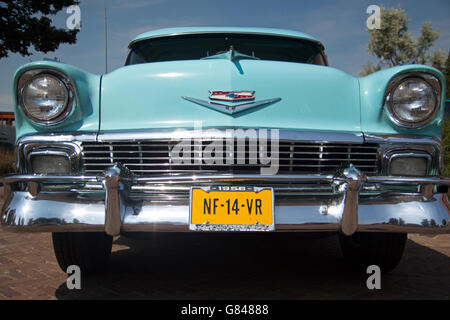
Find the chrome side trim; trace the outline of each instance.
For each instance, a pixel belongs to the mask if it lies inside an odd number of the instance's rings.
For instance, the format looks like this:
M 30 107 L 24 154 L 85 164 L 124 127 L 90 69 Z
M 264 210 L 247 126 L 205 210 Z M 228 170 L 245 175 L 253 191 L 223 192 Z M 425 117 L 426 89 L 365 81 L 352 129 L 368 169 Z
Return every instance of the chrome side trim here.
M 328 183 L 345 181 L 346 177 L 331 175 L 321 175 L 317 174 L 311 175 L 292 175 L 288 174 L 278 175 L 270 175 L 220 174 L 215 175 L 192 175 L 168 176 L 146 177 L 123 177 L 120 179 L 129 181 L 134 184 L 171 183 L 169 184 L 198 183 L 204 183 L 222 181 L 243 181 L 252 182 L 261 181 L 285 183 L 296 182 L 300 183 L 313 182 L 321 182 Z M 14 174 L 1 177 L 0 181 L 6 184 L 10 184 L 20 182 L 27 182 L 31 181 L 38 182 L 58 182 L 62 183 L 83 182 L 97 182 L 103 180 L 101 176 L 95 176 L 81 175 L 77 176 L 63 175 L 41 175 Z M 450 177 L 445 177 L 389 176 L 366 176 L 365 181 L 369 183 L 398 184 L 419 185 L 423 184 L 444 185 L 450 185 Z

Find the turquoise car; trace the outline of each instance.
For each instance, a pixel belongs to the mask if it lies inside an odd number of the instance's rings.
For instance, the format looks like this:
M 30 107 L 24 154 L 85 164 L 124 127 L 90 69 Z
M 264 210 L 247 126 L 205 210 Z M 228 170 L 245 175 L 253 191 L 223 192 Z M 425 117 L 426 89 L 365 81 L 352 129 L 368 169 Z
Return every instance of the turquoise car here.
M 131 42 L 125 66 L 103 75 L 92 74 L 63 63 L 47 61 L 29 63 L 17 69 L 13 81 L 18 159 L 18 173 L 2 177 L 7 200 L 1 210 L 1 222 L 5 230 L 52 232 L 55 254 L 62 269 L 78 264 L 83 272 L 96 272 L 106 269 L 113 237 L 120 234 L 131 237 L 139 232 L 207 232 L 213 236 L 219 232 L 317 232 L 338 234 L 344 255 L 356 267 L 378 265 L 384 273 L 394 268 L 402 257 L 407 233 L 449 233 L 448 187 L 450 179 L 441 175 L 443 168 L 442 126 L 445 100 L 445 79 L 440 71 L 425 65 L 404 65 L 382 70 L 364 77 L 356 77 L 329 66 L 323 44 L 312 36 L 295 31 L 258 28 L 179 28 L 151 31 L 140 35 Z

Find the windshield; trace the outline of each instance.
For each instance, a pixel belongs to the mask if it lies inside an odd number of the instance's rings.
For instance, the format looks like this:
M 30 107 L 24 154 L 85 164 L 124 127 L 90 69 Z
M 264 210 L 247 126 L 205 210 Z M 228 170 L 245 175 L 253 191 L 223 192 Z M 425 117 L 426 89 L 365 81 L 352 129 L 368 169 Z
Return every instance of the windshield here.
M 197 60 L 212 56 L 232 50 L 239 52 L 241 54 L 263 60 L 269 60 L 326 65 L 326 64 L 320 44 L 307 40 L 286 37 L 246 34 L 197 34 L 193 35 L 185 35 L 162 37 L 139 41 L 131 45 L 131 50 L 127 58 L 126 65 L 145 63 L 169 61 L 182 60 Z

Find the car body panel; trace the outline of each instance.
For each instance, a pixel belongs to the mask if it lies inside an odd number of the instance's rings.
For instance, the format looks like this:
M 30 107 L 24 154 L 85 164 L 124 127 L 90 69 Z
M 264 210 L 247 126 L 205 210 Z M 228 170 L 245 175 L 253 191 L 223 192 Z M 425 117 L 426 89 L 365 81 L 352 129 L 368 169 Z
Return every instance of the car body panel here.
M 14 88 L 20 75 L 25 71 L 38 68 L 46 68 L 62 72 L 68 76 L 74 84 L 76 94 L 74 110 L 65 122 L 55 125 L 45 126 L 34 123 L 27 118 L 17 104 L 15 90 L 14 97 L 17 138 L 37 133 L 62 132 L 87 132 L 133 130 L 143 130 L 153 128 L 194 127 L 194 121 L 201 121 L 204 127 L 241 127 L 294 129 L 318 131 L 360 132 L 370 135 L 409 135 L 441 138 L 441 125 L 444 115 L 445 89 L 442 93 L 440 111 L 430 123 L 420 128 L 412 129 L 399 127 L 388 118 L 383 102 L 386 86 L 393 77 L 403 72 L 422 71 L 434 74 L 445 84 L 442 73 L 431 67 L 419 65 L 406 65 L 383 70 L 365 77 L 354 77 L 331 67 L 271 61 L 241 60 L 237 63 L 222 58 L 197 61 L 180 61 L 133 65 L 120 68 L 103 76 L 91 74 L 70 65 L 48 61 L 33 62 L 18 69 L 14 78 Z M 208 101 L 209 90 L 255 90 L 256 101 L 274 98 L 281 98 L 280 102 L 254 109 L 231 116 L 207 108 L 181 98 L 185 96 Z M 100 125 L 100 104 L 102 108 L 102 122 Z M 218 71 L 224 76 L 214 77 Z M 159 90 L 149 90 L 155 87 Z M 102 95 L 100 103 L 100 90 Z
M 271 61 L 240 60 L 239 65 L 223 58 L 209 60 L 165 62 L 133 65 L 118 69 L 104 76 L 102 83 L 101 131 L 140 130 L 148 128 L 193 127 L 195 121 L 201 121 L 204 127 L 240 127 L 321 130 L 360 132 L 359 92 L 357 79 L 337 69 L 321 66 Z M 184 96 L 209 101 L 209 90 L 255 90 L 255 101 L 276 98 L 282 98 L 279 102 L 242 112 L 232 116 L 215 111 L 182 98 Z M 239 103 L 229 101 L 228 105 L 235 105 Z

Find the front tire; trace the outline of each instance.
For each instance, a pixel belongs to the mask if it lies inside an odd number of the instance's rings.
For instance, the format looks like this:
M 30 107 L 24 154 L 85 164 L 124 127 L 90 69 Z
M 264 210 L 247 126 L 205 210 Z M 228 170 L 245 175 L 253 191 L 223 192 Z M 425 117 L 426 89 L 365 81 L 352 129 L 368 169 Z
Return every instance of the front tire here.
M 56 258 L 61 269 L 66 272 L 68 266 L 73 265 L 79 266 L 82 274 L 87 274 L 104 272 L 106 270 L 111 251 L 113 238 L 105 233 L 101 232 L 62 232 L 58 233 L 53 233 L 52 235 L 54 251 Z
M 407 237 L 407 233 L 370 233 L 358 232 L 350 236 L 339 235 L 341 249 L 345 259 L 354 267 L 361 272 L 365 272 L 367 267 L 371 265 L 376 265 L 380 267 L 381 272 L 385 273 L 394 269 L 400 261 L 403 254 Z

